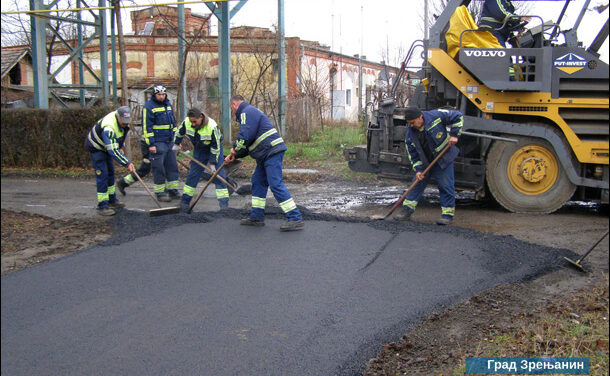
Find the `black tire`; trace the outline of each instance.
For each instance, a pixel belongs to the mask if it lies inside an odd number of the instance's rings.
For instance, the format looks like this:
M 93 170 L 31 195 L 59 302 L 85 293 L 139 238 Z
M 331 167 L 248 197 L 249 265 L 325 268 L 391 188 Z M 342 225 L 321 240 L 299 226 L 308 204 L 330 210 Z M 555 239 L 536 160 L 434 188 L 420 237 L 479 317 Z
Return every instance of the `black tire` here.
M 535 213 L 544 214 L 556 211 L 570 199 L 576 190 L 576 186 L 569 180 L 550 143 L 542 139 L 510 136 L 518 139 L 518 143 L 500 142 L 495 142 L 490 149 L 487 158 L 486 174 L 487 184 L 494 199 L 504 208 L 514 213 Z

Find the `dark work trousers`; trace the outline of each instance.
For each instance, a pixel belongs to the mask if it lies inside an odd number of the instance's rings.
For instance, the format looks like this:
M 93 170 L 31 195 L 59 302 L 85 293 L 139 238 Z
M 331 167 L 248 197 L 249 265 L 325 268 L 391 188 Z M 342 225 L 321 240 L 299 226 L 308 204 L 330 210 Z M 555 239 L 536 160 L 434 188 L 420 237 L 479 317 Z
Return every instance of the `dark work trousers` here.
M 260 221 L 264 220 L 264 211 L 266 203 L 266 196 L 269 188 L 270 188 L 276 200 L 289 221 L 303 220 L 301 214 L 283 181 L 282 174 L 282 164 L 284 152 L 280 152 L 269 157 L 264 160 L 257 160 L 257 165 L 252 176 L 252 206 L 250 214 L 251 219 Z
M 116 197 L 114 179 L 114 170 L 113 159 L 106 151 L 97 151 L 89 153 L 96 176 L 97 196 L 97 207 L 100 209 L 108 208 L 110 203 L 116 202 Z
M 168 191 L 171 196 L 178 196 L 178 178 L 179 174 L 178 170 L 176 157 L 172 149 L 173 144 L 172 140 L 167 142 L 156 142 L 155 145 L 157 149 L 156 153 L 150 155 L 154 185 L 154 193 L 159 197 L 165 195 Z
M 182 202 L 188 205 L 194 195 L 197 184 L 201 176 L 205 172 L 204 168 L 191 160 L 188 174 L 183 189 Z M 216 194 L 220 207 L 228 207 L 229 197 L 229 192 L 226 184 L 215 178 Z M 200 162 L 207 165 L 209 163 L 216 164 L 215 156 L 210 152 L 204 152 L 199 149 L 195 149 L 193 155 L 194 158 Z M 218 159 L 219 163 L 217 167 L 221 164 L 224 159 L 223 151 L 221 146 Z M 226 177 L 224 167 L 218 175 L 225 179 Z

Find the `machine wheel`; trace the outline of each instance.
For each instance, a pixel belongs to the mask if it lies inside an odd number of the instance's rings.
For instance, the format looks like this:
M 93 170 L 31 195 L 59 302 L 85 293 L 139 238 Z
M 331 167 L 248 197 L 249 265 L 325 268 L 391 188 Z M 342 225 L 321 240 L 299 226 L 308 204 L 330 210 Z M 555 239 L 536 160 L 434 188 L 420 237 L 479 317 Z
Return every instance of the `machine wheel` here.
M 553 148 L 547 141 L 539 139 L 526 137 L 517 137 L 519 143 L 495 142 L 490 149 L 488 154 L 486 172 L 487 184 L 492 195 L 498 203 L 511 212 L 524 213 L 550 213 L 557 210 L 571 198 L 577 187 L 571 183 L 553 150 Z

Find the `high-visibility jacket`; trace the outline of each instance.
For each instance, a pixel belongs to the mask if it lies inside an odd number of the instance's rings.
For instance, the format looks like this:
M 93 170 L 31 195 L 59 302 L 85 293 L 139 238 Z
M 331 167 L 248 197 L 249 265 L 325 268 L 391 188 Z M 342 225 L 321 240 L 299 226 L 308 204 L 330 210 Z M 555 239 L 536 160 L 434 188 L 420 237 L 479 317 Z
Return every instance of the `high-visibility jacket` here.
M 206 115 L 207 123 L 199 129 L 195 129 L 187 116 L 180 125 L 176 134 L 175 144 L 179 145 L 182 141 L 183 137 L 187 136 L 195 148 L 196 149 L 205 154 L 210 153 L 214 156 L 215 163 L 218 164 L 219 160 L 218 159 L 222 145 L 222 134 L 215 121 L 207 116 Z
M 241 103 L 236 112 L 236 120 L 240 123 L 239 132 L 235 141 L 233 147 L 236 152 L 238 157 L 243 157 L 249 154 L 253 158 L 259 161 L 264 160 L 270 156 L 283 151 L 287 150 L 285 143 L 267 116 L 265 115 L 257 108 L 244 101 Z
M 443 150 L 449 141 L 450 136 L 458 137 L 461 133 L 463 125 L 463 116 L 461 112 L 453 110 L 438 109 L 440 110 L 422 111 L 424 122 L 424 129 L 427 145 L 431 154 L 435 157 Z M 407 154 L 411 162 L 413 169 L 417 172 L 423 172 L 431 161 L 427 160 L 425 153 L 416 133 L 419 131 L 409 126 L 406 133 L 405 143 L 407 150 Z M 459 154 L 459 149 L 454 145 L 441 157 L 437 163 L 443 169 L 447 167 L 455 158 Z
M 123 128 L 118 124 L 117 112 L 113 111 L 100 120 L 98 120 L 89 133 L 85 140 L 85 149 L 91 152 L 104 151 L 111 155 L 120 165 L 127 166 L 131 161 L 122 153 L 121 148 L 123 148 L 125 139 L 130 127 Z
M 170 101 L 167 97 L 162 103 L 155 100 L 153 95 L 145 104 L 143 110 L 142 125 L 143 123 L 143 138 L 147 145 L 154 146 L 156 142 L 169 142 L 173 141 L 177 126 L 176 125 L 176 121 Z

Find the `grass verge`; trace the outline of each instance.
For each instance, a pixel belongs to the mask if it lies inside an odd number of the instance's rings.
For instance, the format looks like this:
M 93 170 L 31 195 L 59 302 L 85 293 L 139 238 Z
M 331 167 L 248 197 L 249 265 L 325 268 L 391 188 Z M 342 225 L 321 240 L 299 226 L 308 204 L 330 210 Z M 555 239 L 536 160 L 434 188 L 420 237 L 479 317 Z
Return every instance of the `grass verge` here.
M 608 331 L 609 333 L 608 276 L 606 276 L 605 284 L 599 284 L 573 294 L 570 300 L 557 300 L 545 306 L 540 312 L 526 313 L 514 318 L 514 328 L 497 330 L 491 328 L 488 336 L 480 341 L 479 349 L 473 354 L 469 354 L 465 356 L 488 357 L 584 357 L 590 359 L 590 375 L 609 375 Z M 453 375 L 463 375 L 465 371 L 465 360 L 454 371 Z

